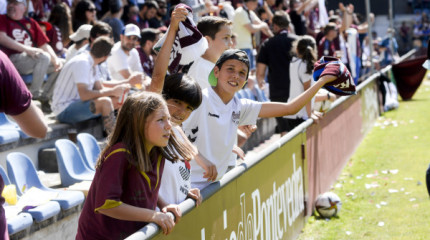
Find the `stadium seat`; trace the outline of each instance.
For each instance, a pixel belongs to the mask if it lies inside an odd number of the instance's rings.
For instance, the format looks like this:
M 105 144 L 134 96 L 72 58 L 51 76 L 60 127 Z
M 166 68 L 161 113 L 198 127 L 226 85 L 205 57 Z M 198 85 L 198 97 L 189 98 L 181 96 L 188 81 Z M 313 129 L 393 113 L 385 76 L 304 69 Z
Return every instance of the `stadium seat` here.
M 242 89 L 237 92 L 236 93 L 239 99 L 245 98 L 245 93 L 243 89 Z
M 25 229 L 30 227 L 32 225 L 33 221 L 33 220 L 32 216 L 28 213 L 21 212 L 17 216 L 7 219 L 8 228 L 8 232 L 10 236 L 11 235 Z M 0 166 L 0 174 L 3 179 L 5 185 L 9 185 L 11 184 L 6 172 L 2 166 Z M 7 211 L 7 208 L 5 208 L 5 211 Z
M 244 90 L 246 94 L 246 98 L 252 100 L 256 101 L 256 98 L 253 93 L 251 89 L 247 88 L 244 89 Z
M 19 195 L 23 194 L 22 190 L 24 186 L 28 189 L 35 187 L 44 191 L 57 192 L 58 194 L 57 198 L 51 200 L 59 203 L 62 210 L 67 210 L 82 203 L 84 200 L 84 193 L 77 191 L 72 191 L 58 190 L 46 187 L 41 182 L 38 176 L 35 168 L 32 162 L 28 156 L 22 153 L 15 152 L 7 155 L 7 167 L 10 178 L 13 184 L 15 184 Z
M 99 155 L 101 151 L 96 139 L 90 134 L 86 133 L 81 133 L 77 135 L 77 141 L 80 152 L 84 160 L 84 161 L 90 169 L 95 170 L 95 165 Z
M 19 141 L 19 137 L 20 137 L 19 131 L 6 129 L 0 129 L 0 144 L 5 144 Z
M 6 114 L 2 113 L 0 113 L 0 129 L 10 130 L 14 130 L 18 131 L 21 138 L 25 138 L 23 139 L 29 138 L 29 136 L 23 132 L 19 126 L 15 123 L 11 121 L 7 118 Z
M 57 158 L 61 181 L 63 186 L 69 186 L 82 181 L 92 181 L 94 177 L 95 172 L 87 167 L 78 150 L 74 143 L 69 140 L 65 139 L 58 139 L 55 143 Z
M 258 87 L 256 87 L 257 97 L 257 101 L 261 102 L 265 102 L 269 101 L 262 90 Z

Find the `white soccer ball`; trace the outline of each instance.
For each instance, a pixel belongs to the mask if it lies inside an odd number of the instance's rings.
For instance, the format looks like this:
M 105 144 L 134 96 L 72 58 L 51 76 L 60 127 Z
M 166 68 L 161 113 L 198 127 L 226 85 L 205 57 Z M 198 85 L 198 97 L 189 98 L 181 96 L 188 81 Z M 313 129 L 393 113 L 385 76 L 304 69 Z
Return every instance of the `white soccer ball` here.
M 316 210 L 320 216 L 326 218 L 330 218 L 336 216 L 339 212 L 341 208 L 342 204 L 340 198 L 335 193 L 331 192 L 327 192 L 318 196 L 316 200 L 315 205 Z

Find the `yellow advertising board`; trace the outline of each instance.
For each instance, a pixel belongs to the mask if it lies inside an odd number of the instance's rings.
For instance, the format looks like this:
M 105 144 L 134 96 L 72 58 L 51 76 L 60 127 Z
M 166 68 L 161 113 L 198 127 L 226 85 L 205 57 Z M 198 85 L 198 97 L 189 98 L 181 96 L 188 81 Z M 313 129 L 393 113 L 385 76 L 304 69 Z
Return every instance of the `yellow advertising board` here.
M 304 175 L 306 171 L 305 160 L 302 156 L 302 146 L 305 142 L 305 133 L 300 133 L 282 146 L 263 159 L 251 165 L 248 169 L 228 183 L 203 202 L 201 206 L 191 211 L 182 218 L 170 235 L 166 236 L 159 234 L 153 239 L 198 239 L 202 240 L 217 239 L 227 240 L 246 239 L 296 239 L 304 225 L 304 194 L 305 188 Z

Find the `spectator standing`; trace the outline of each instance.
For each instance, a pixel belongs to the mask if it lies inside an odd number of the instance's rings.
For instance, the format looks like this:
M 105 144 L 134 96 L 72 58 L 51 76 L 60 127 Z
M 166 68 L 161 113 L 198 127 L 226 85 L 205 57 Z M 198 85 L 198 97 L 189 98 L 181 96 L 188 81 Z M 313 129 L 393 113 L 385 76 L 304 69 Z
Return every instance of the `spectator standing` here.
M 0 50 L 0 112 L 10 115 L 27 135 L 38 138 L 44 138 L 48 128 L 42 112 L 31 100 L 32 96 L 18 72 L 7 56 Z M 9 239 L 8 228 L 6 220 L 5 213 L 3 206 L 5 199 L 0 195 L 0 239 Z M 4 180 L 0 175 L 0 192 L 2 192 L 4 188 Z
M 204 89 L 210 86 L 208 79 L 209 75 L 215 64 L 223 52 L 231 47 L 232 26 L 232 22 L 229 20 L 224 18 L 211 16 L 206 16 L 201 19 L 197 24 L 197 28 L 208 41 L 208 48 L 202 56 L 195 60 L 188 71 L 188 75 L 197 81 L 202 89 Z
M 334 40 L 337 38 L 338 34 L 337 27 L 335 23 L 328 23 L 324 28 L 324 32 L 323 30 L 324 35 L 321 39 L 318 45 L 318 58 L 320 58 L 323 56 L 337 56 L 336 54 L 337 48 Z
M 136 48 L 137 52 L 138 52 L 141 64 L 144 72 L 147 76 L 151 77 L 154 68 L 153 47 L 157 41 L 158 41 L 160 32 L 158 29 L 150 28 L 146 28 L 141 31 L 140 46 L 140 48 Z
M 63 62 L 58 58 L 49 44 L 49 40 L 43 32 L 36 21 L 30 18 L 23 17 L 27 9 L 25 0 L 8 0 L 7 15 L 0 15 L 0 42 L 1 48 L 9 57 L 14 64 L 20 74 L 32 74 L 33 78 L 30 90 L 34 99 L 41 100 L 43 106 L 47 107 L 49 99 L 52 94 L 51 89 L 55 82 L 58 71 L 62 68 Z M 51 74 L 44 86 L 44 79 L 46 74 Z
M 266 23 L 261 21 L 254 12 L 258 6 L 258 0 L 244 0 L 244 4 L 236 9 L 233 21 L 233 31 L 237 36 L 237 48 L 242 50 L 246 52 L 250 60 L 250 68 L 251 70 L 255 69 L 253 50 L 256 46 L 254 46 L 253 34 L 259 31 L 261 31 L 266 35 L 270 37 L 274 35 L 273 34 Z
M 272 20 L 275 36 L 266 40 L 262 45 L 257 60 L 257 71 L 256 75 L 259 86 L 263 89 L 266 87 L 265 84 L 266 69 L 268 68 L 268 75 L 267 77 L 269 85 L 269 94 L 271 101 L 282 102 L 287 102 L 289 98 L 290 88 L 290 68 L 292 44 L 297 38 L 297 36 L 288 32 L 287 30 L 290 23 L 288 19 L 288 15 L 283 11 L 276 11 Z M 282 117 L 276 118 L 277 124 L 276 132 L 279 133 L 284 134 L 288 131 L 287 120 Z
M 133 24 L 127 24 L 124 29 L 120 37 L 121 41 L 114 44 L 111 55 L 108 59 L 107 62 L 110 76 L 114 79 L 121 80 L 129 78 L 133 72 L 144 72 L 140 61 L 139 54 L 135 48 L 137 43 L 140 38 L 140 31 L 139 27 Z

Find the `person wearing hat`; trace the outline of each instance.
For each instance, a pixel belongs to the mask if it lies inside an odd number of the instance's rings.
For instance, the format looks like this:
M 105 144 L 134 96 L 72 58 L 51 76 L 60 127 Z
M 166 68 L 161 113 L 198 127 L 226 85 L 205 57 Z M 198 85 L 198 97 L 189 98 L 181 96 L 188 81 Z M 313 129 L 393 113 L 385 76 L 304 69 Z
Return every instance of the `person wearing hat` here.
M 111 56 L 107 59 L 108 68 L 110 76 L 114 79 L 121 80 L 128 79 L 134 72 L 138 72 L 143 73 L 143 69 L 140 60 L 138 52 L 135 48 L 140 38 L 140 31 L 139 27 L 133 24 L 127 24 L 123 30 L 123 32 L 120 36 L 120 41 L 115 44 L 112 50 Z
M 308 103 L 321 87 L 337 78 L 336 76 L 324 75 L 311 87 L 292 101 L 287 103 L 275 102 L 266 102 L 262 103 L 247 99 L 240 99 L 235 95 L 244 85 L 247 81 L 250 68 L 249 58 L 244 50 L 231 49 L 225 51 L 218 60 L 210 74 L 208 79 L 212 87 L 207 88 L 202 91 L 203 99 L 201 105 L 195 110 L 191 114 L 187 120 L 183 122 L 182 127 L 186 135 L 199 151 L 199 155 L 196 159 L 196 161 L 191 161 L 191 181 L 192 187 L 201 189 L 209 185 L 211 181 L 219 180 L 226 172 L 228 167 L 232 150 L 237 140 L 237 130 L 239 125 L 254 125 L 259 117 L 277 117 L 294 114 L 296 113 Z M 204 159 L 208 161 L 199 161 L 198 159 Z
M 69 48 L 66 55 L 66 62 L 67 62 L 78 53 L 79 49 L 80 49 L 89 43 L 90 32 L 92 28 L 92 25 L 86 24 L 84 24 L 79 27 L 77 31 L 69 36 L 70 39 L 74 42 Z
M 0 15 L 0 47 L 9 57 L 17 69 L 20 74 L 32 74 L 33 79 L 30 88 L 32 94 L 34 99 L 42 100 L 42 105 L 48 101 L 51 94 L 51 87 L 54 83 L 57 76 L 58 71 L 62 68 L 63 62 L 58 58 L 53 50 L 49 45 L 49 40 L 35 20 L 24 17 L 27 8 L 25 0 L 8 0 L 6 15 Z M 43 89 L 44 78 L 46 74 L 51 74 L 46 82 Z

